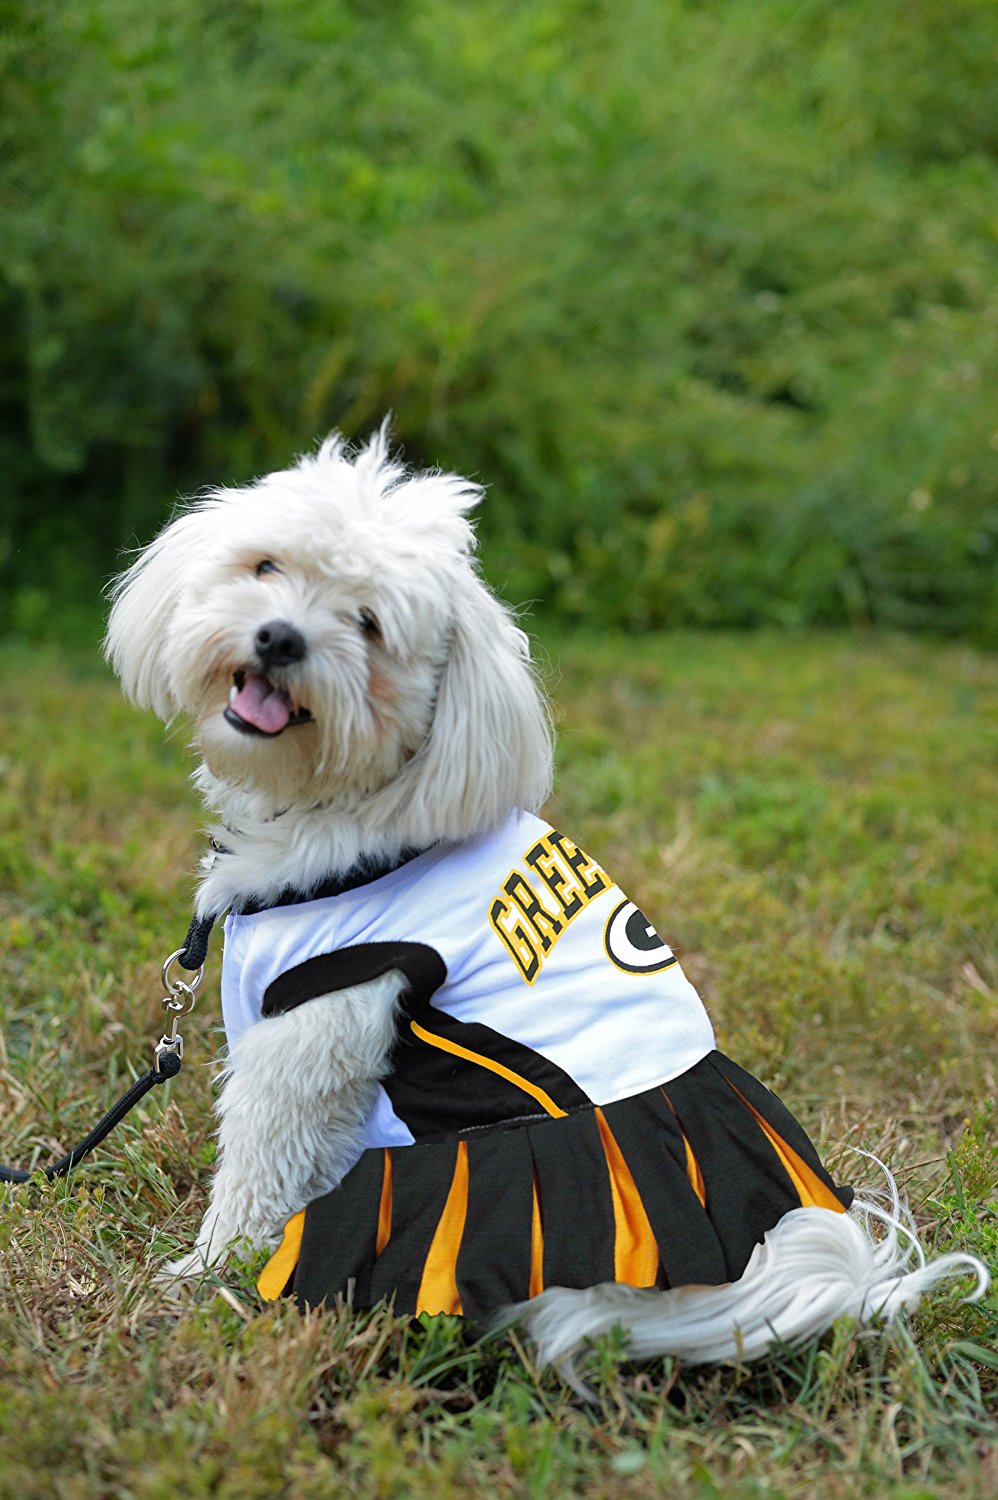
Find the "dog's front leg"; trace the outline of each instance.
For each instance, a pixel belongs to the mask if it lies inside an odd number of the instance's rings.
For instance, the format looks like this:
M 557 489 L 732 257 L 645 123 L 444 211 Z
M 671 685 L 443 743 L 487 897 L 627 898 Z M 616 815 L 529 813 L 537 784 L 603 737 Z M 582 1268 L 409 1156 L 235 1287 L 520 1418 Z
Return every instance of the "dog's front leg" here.
M 393 1041 L 396 1004 L 407 982 L 400 972 L 394 970 L 375 980 L 310 1000 L 284 1015 L 260 1021 L 241 1036 L 230 1057 L 219 1102 L 219 1160 L 209 1205 L 192 1252 L 166 1267 L 168 1276 L 190 1276 L 221 1260 L 232 1242 L 247 1242 L 250 1249 L 274 1247 L 287 1219 L 313 1198 L 332 1189 L 358 1157 L 361 1127 L 373 1101 L 376 1081 L 386 1073 Z

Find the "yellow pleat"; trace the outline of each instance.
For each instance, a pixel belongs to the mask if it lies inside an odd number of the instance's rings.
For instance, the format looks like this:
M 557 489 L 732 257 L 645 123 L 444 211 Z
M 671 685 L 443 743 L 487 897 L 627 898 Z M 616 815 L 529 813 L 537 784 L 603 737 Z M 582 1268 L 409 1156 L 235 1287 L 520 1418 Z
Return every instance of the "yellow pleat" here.
M 278 1300 L 283 1293 L 298 1261 L 305 1220 L 304 1208 L 291 1218 L 285 1226 L 281 1242 L 260 1273 L 257 1283 L 257 1289 L 261 1297 L 266 1301 Z
M 637 1287 L 655 1286 L 660 1260 L 658 1245 L 631 1173 L 601 1109 L 594 1110 L 609 1172 L 615 1227 L 614 1261 L 616 1281 Z
M 681 1131 L 686 1157 L 686 1171 L 688 1179 L 702 1206 L 706 1207 L 706 1192 L 705 1185 L 701 1170 L 686 1136 Z
M 528 1296 L 532 1298 L 540 1294 L 543 1289 L 543 1232 L 536 1178 L 532 1190 L 531 1251 L 530 1270 L 528 1288 Z
M 846 1212 L 843 1204 L 800 1156 L 779 1134 L 775 1129 L 751 1104 L 730 1081 L 726 1080 L 733 1091 L 754 1117 L 779 1158 L 797 1193 L 802 1207 L 817 1206 L 841 1213 Z
M 392 1161 L 389 1150 L 385 1148 L 381 1198 L 380 1198 L 375 1250 L 376 1257 L 381 1255 L 390 1237 L 392 1213 Z
M 444 1209 L 435 1231 L 425 1265 L 417 1299 L 416 1312 L 461 1314 L 463 1310 L 456 1282 L 456 1263 L 466 1222 L 468 1193 L 468 1164 L 467 1143 L 462 1140 L 458 1144 L 452 1181 Z

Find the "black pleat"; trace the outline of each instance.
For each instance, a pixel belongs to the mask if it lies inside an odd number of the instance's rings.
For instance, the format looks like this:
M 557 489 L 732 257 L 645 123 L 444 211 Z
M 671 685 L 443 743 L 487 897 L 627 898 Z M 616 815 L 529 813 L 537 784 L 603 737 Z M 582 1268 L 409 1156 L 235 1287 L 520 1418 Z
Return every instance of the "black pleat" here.
M 526 1128 L 533 1156 L 544 1239 L 543 1286 L 589 1287 L 614 1278 L 615 1225 L 609 1175 L 594 1112 L 588 1111 Z
M 721 1284 L 728 1279 L 724 1253 L 717 1234 L 687 1176 L 685 1147 L 677 1122 L 660 1090 L 649 1091 L 635 1098 L 604 1106 L 603 1112 L 633 1178 L 659 1248 L 661 1263 L 660 1286 L 675 1287 L 690 1284 Z
M 392 1147 L 392 1201 L 391 1232 L 381 1255 L 374 1264 L 370 1280 L 372 1301 L 395 1294 L 397 1311 L 415 1312 L 419 1289 L 433 1237 L 445 1207 L 452 1183 L 457 1154 L 457 1141 L 451 1141 L 430 1146 Z
M 507 1303 L 527 1298 L 529 1289 L 533 1187 L 530 1147 L 524 1130 L 467 1138 L 469 1185 L 466 1224 L 456 1268 L 456 1277 L 464 1314 L 483 1314 Z
M 708 1059 L 663 1087 L 678 1116 L 679 1123 L 699 1164 L 706 1190 L 707 1211 L 723 1249 L 728 1280 L 741 1276 L 754 1247 L 785 1213 L 800 1206 L 798 1195 L 782 1163 L 752 1114 L 720 1078 Z
M 824 1167 L 813 1144 L 800 1124 L 778 1097 L 757 1079 L 719 1052 L 713 1052 L 711 1059 L 718 1072 L 733 1085 L 776 1132 L 806 1163 L 847 1209 L 855 1198 L 853 1188 L 836 1185 Z
M 369 1277 L 375 1249 L 385 1153 L 371 1150 L 365 1153 L 337 1188 L 310 1203 L 306 1213 L 299 1257 L 292 1284 L 295 1297 L 301 1307 L 317 1305 L 347 1291 L 349 1281 L 354 1280 L 354 1300 L 358 1306 L 368 1305 L 370 1298 Z

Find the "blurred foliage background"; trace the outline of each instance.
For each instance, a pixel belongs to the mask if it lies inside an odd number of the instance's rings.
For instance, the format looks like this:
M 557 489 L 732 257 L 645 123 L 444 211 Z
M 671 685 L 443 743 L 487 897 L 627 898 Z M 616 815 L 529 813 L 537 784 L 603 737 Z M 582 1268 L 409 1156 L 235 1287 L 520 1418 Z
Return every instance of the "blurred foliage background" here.
M 881 623 L 998 641 L 998 68 L 998 8 L 989 0 L 608 0 L 168 0 L 3 0 L 0 285 L 0 583 L 4 629 L 35 637 L 96 621 L 95 593 L 121 547 L 150 538 L 178 493 L 279 467 L 334 425 L 362 438 L 390 408 L 408 459 L 471 472 L 490 486 L 482 523 L 487 573 L 508 597 L 618 626 Z

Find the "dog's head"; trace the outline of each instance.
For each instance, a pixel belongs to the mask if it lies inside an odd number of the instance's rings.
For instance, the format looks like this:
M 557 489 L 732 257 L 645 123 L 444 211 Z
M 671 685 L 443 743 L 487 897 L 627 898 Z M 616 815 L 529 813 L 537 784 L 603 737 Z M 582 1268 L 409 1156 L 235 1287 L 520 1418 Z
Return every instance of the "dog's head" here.
M 481 498 L 477 486 L 450 474 L 408 472 L 389 458 L 384 430 L 354 457 L 335 435 L 315 454 L 246 488 L 210 491 L 179 514 L 115 582 L 105 647 L 129 697 L 169 720 L 182 713 L 194 722 L 196 743 L 214 780 L 278 808 L 332 803 L 373 813 L 413 844 L 466 835 L 494 825 L 513 806 L 536 808 L 550 784 L 550 733 L 545 703 L 533 677 L 525 635 L 477 574 L 468 511 Z

